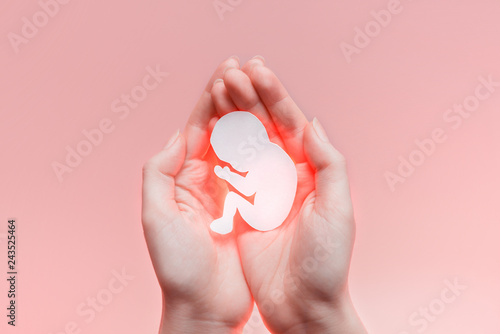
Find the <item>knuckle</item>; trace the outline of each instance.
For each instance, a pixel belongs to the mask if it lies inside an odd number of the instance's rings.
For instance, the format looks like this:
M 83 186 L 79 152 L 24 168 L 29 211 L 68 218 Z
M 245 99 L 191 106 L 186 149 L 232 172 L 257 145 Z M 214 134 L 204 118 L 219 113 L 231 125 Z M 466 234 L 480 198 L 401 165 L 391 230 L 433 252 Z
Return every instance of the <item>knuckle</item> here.
M 340 168 L 346 168 L 347 166 L 347 161 L 344 155 L 337 151 L 336 150 L 333 156 L 335 165 Z
M 220 65 L 220 69 L 223 70 L 227 67 L 230 66 L 239 66 L 239 65 L 236 59 L 232 58 L 230 58 L 226 60 Z
M 149 160 L 143 165 L 142 170 L 143 177 L 147 176 L 148 175 L 153 171 L 156 169 L 156 163 L 154 159 L 155 158 L 152 158 Z

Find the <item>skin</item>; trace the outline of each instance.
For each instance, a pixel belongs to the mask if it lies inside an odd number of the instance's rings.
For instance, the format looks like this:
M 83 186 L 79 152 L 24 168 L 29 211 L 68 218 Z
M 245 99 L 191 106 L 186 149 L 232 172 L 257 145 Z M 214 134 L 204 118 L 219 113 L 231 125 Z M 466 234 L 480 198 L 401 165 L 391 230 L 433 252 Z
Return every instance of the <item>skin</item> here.
M 238 333 L 249 317 L 253 304 L 253 299 L 244 278 L 234 235 L 220 237 L 210 231 L 209 225 L 215 217 L 221 215 L 223 189 L 212 176 L 214 166 L 209 163 L 215 157 L 205 154 L 209 144 L 209 124 L 212 117 L 216 117 L 215 109 L 211 98 L 210 90 L 215 80 L 221 77 L 225 66 L 238 66 L 238 59 L 230 58 L 219 66 L 212 77 L 190 117 L 183 134 L 171 139 L 164 149 L 146 163 L 143 169 L 143 204 L 142 219 L 144 232 L 153 264 L 163 295 L 163 312 L 160 333 Z
M 272 71 L 264 65 L 263 59 L 255 56 L 240 69 L 237 59 L 230 58 L 219 66 L 194 110 L 183 134 L 144 166 L 143 223 L 147 243 L 163 294 L 164 308 L 161 333 L 193 333 L 197 332 L 218 333 L 238 333 L 247 320 L 254 299 L 269 330 L 274 333 L 366 333 L 351 302 L 347 281 L 355 234 L 355 226 L 344 157 L 332 146 L 318 121 L 309 122 Z M 222 184 L 217 183 L 207 195 L 204 185 L 216 176 L 210 174 L 216 164 L 212 153 L 207 153 L 210 127 L 218 117 L 235 110 L 246 110 L 255 114 L 265 125 L 271 141 L 284 148 L 297 165 L 298 185 L 295 201 L 289 216 L 282 226 L 272 231 L 262 232 L 252 229 L 236 215 L 234 231 L 224 237 L 210 231 L 209 224 L 214 216 L 220 216 L 224 194 Z

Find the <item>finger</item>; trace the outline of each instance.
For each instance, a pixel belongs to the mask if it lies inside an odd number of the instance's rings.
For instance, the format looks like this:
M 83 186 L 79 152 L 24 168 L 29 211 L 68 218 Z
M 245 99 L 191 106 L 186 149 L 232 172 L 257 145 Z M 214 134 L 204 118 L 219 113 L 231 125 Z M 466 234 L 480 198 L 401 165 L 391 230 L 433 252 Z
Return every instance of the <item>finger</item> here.
M 305 161 L 305 157 L 303 147 L 303 140 L 304 130 L 308 123 L 307 119 L 302 112 L 289 95 L 287 91 L 274 73 L 269 68 L 259 65 L 257 61 L 249 70 L 249 76 L 254 87 L 272 118 L 284 142 L 286 147 L 293 159 L 297 162 L 301 162 Z
M 242 71 L 249 76 L 252 68 L 257 65 L 265 65 L 265 61 L 264 57 L 260 56 L 261 55 L 256 55 L 244 64 L 241 68 Z
M 349 186 L 345 161 L 344 157 L 331 145 L 323 128 L 316 118 L 305 128 L 304 139 L 304 146 L 306 157 L 310 164 L 315 169 L 315 188 L 316 194 L 315 205 L 315 209 L 330 214 L 341 209 L 343 214 L 351 214 L 351 204 Z
M 234 68 L 230 68 L 225 71 L 223 79 L 227 90 L 231 98 L 239 110 L 248 111 L 255 115 L 265 126 L 271 140 L 281 146 L 283 146 L 283 142 L 280 137 L 276 129 L 276 127 L 271 117 L 252 84 L 251 80 L 245 73 L 238 69 Z
M 229 94 L 222 79 L 217 79 L 214 83 L 211 92 L 212 99 L 214 103 L 217 115 L 220 117 L 230 112 L 238 110 L 236 106 L 229 95 Z
M 175 176 L 179 171 L 185 159 L 186 149 L 186 144 L 183 135 L 177 132 L 169 141 L 163 150 L 150 159 L 143 167 L 143 183 L 142 206 L 142 217 L 145 230 L 156 232 L 162 227 L 160 225 L 173 220 L 179 212 L 175 199 Z M 167 217 L 166 221 L 163 217 Z
M 224 70 L 228 67 L 232 67 L 239 68 L 239 61 L 237 57 L 232 56 L 220 64 L 210 79 L 189 118 L 185 128 L 184 134 L 186 138 L 187 146 L 187 150 L 186 159 L 190 159 L 203 156 L 207 149 L 209 144 L 209 138 L 208 125 L 212 117 L 216 116 L 216 112 L 214 104 L 211 97 L 211 90 L 214 82 L 222 77 Z

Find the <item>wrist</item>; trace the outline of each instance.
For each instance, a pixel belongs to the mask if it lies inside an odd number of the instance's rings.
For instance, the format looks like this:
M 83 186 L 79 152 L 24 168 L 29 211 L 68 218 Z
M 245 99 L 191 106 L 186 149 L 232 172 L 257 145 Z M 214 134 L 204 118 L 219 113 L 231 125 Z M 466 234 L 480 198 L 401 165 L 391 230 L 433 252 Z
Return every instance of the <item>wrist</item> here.
M 206 316 L 192 305 L 187 304 L 167 305 L 163 297 L 163 305 L 162 316 L 159 334 L 188 334 L 195 333 L 234 334 L 241 332 L 241 326 L 233 325 L 212 319 L 208 315 Z
M 304 317 L 302 322 L 298 325 L 286 331 L 286 334 L 304 333 L 313 334 L 319 333 L 340 334 L 368 334 L 358 315 L 351 300 L 349 293 L 347 291 L 346 294 L 334 303 L 336 304 L 326 305 L 315 308 L 315 315 L 310 314 Z
M 324 321 L 320 323 L 322 329 L 324 329 L 323 333 L 330 333 L 334 334 L 338 333 L 347 334 L 368 334 L 362 322 L 357 313 L 355 308 L 349 295 L 347 295 L 341 304 L 336 306 L 329 315 L 330 316 L 325 317 Z

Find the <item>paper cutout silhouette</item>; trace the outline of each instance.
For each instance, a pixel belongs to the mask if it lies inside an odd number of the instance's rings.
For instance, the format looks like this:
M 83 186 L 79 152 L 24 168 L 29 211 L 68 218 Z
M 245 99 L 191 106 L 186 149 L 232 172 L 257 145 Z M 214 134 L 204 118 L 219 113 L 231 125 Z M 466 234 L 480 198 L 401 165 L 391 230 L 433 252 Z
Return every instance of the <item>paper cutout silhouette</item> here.
M 226 181 L 245 197 L 233 191 L 229 192 L 225 199 L 222 217 L 213 221 L 210 226 L 213 231 L 222 234 L 230 233 L 233 228 L 233 219 L 237 209 L 242 217 L 255 230 L 268 231 L 276 228 L 282 224 L 288 215 L 293 203 L 297 186 L 297 174 L 294 162 L 282 148 L 270 141 L 265 128 L 258 118 L 248 112 L 237 111 L 225 115 L 218 120 L 211 134 L 210 142 L 218 158 L 227 163 L 235 170 L 243 174 L 248 173 L 244 176 L 234 172 L 228 167 L 215 166 L 214 171 L 217 176 Z M 254 196 L 252 204 L 248 198 Z

